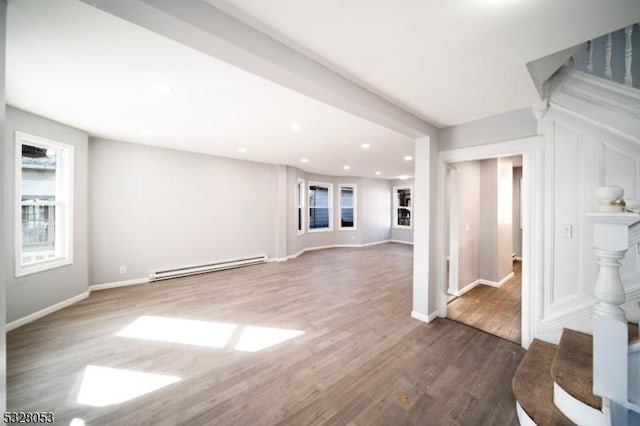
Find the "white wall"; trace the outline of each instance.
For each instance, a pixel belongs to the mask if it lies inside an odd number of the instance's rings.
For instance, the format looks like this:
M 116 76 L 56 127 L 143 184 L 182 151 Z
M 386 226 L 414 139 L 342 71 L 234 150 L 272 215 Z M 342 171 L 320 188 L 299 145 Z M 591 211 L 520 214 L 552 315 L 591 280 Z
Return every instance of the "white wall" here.
M 203 264 L 226 259 L 266 254 L 271 257 L 275 255 L 277 244 L 275 237 L 276 185 L 276 166 L 92 138 L 90 145 L 91 219 L 91 284 L 98 284 L 147 277 L 152 270 Z M 120 265 L 126 265 L 126 273 L 120 274 Z
M 512 240 L 514 254 L 518 258 L 522 258 L 522 244 L 521 213 L 521 207 L 520 203 L 521 199 L 521 189 L 522 167 L 513 167 L 513 223 L 512 232 L 513 242 Z
M 513 227 L 512 223 L 513 207 L 513 163 L 511 158 L 498 158 L 497 163 L 498 182 L 497 191 L 497 223 L 498 227 L 497 242 L 497 259 L 498 264 L 496 281 L 499 282 L 509 276 L 513 271 L 513 240 L 512 235 Z
M 452 166 L 459 170 L 459 209 L 458 232 L 458 289 L 462 290 L 479 279 L 479 258 L 478 247 L 479 243 L 480 193 L 480 161 L 472 161 L 468 162 L 456 163 Z
M 15 209 L 11 208 L 5 209 L 6 251 L 4 259 L 8 267 L 6 292 L 7 298 L 7 322 L 13 321 L 87 291 L 88 283 L 87 192 L 87 161 L 88 139 L 87 133 L 36 115 L 8 106 L 7 109 L 5 139 L 5 183 L 4 206 L 14 206 L 15 159 L 15 132 L 20 131 L 73 145 L 75 150 L 74 167 L 74 233 L 74 260 L 72 264 L 17 278 L 15 277 L 14 246 L 15 237 L 14 224 Z
M 412 226 L 410 229 L 402 228 L 396 228 L 392 222 L 391 233 L 391 239 L 395 241 L 407 242 L 408 243 L 413 243 L 414 239 L 413 218 L 413 210 L 412 213 Z M 414 179 L 408 179 L 404 180 L 395 180 L 391 181 L 391 191 L 393 191 L 393 187 L 409 186 L 413 189 L 415 185 Z M 393 210 L 394 208 L 394 200 L 395 194 L 391 193 L 391 203 L 390 207 L 391 215 L 391 221 L 393 222 L 394 214 Z M 412 190 L 412 207 L 415 203 L 413 198 L 414 194 Z
M 497 219 L 497 207 L 498 203 L 497 196 L 497 159 L 480 160 L 480 189 L 479 187 L 480 198 L 478 244 L 479 262 L 479 276 L 486 280 L 497 281 L 498 273 L 496 256 L 498 252 L 498 243 L 497 236 L 498 232 Z
M 391 211 L 391 183 L 387 180 L 367 178 L 361 178 L 362 189 L 361 193 L 362 219 L 362 243 L 366 244 L 381 241 L 385 241 L 391 239 L 391 229 L 390 225 L 392 220 Z

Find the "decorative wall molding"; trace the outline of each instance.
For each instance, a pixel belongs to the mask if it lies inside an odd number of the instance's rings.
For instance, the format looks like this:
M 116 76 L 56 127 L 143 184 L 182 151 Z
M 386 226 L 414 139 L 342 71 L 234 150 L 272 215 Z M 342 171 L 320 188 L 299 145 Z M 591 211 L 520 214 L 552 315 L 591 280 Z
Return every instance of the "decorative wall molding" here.
M 628 86 L 604 79 L 567 67 L 562 67 L 550 81 L 550 98 L 551 104 L 570 114 L 578 116 L 589 123 L 640 143 L 640 90 Z

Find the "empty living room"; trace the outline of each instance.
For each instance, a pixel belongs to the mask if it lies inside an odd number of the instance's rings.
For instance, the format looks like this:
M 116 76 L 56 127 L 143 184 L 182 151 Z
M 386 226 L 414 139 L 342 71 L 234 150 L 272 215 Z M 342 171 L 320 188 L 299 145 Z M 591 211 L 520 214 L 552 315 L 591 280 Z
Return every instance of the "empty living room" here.
M 640 425 L 640 3 L 636 0 L 463 0 L 456 2 L 189 0 L 0 0 L 0 326 L 0 399 L 4 424 L 117 425 Z

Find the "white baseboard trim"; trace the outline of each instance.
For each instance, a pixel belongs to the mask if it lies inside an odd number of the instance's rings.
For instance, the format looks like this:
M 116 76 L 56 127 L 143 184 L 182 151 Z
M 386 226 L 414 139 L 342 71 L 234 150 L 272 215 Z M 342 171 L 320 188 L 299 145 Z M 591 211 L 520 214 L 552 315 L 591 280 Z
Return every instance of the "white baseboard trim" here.
M 47 315 L 76 303 L 89 297 L 91 292 L 113 288 L 149 283 L 149 277 L 134 279 L 116 282 L 90 285 L 86 291 L 78 295 L 72 297 L 48 307 L 6 324 L 5 328 L 7 332 L 34 321 Z
M 432 313 L 428 315 L 425 315 L 421 313 L 414 311 L 411 312 L 411 317 L 418 320 L 423 322 L 428 323 L 432 321 L 439 316 L 437 311 Z
M 519 422 L 521 426 L 537 426 L 535 422 L 529 416 L 524 410 L 521 406 L 517 400 L 516 402 L 516 411 Z
M 89 286 L 89 292 L 120 287 L 127 286 L 149 283 L 149 277 L 134 279 L 115 282 L 99 284 L 96 284 Z
M 7 332 L 15 329 L 21 326 L 36 320 L 56 311 L 60 310 L 77 302 L 87 298 L 91 292 L 88 290 L 80 294 L 67 299 L 53 305 L 6 324 L 6 330 Z
M 516 256 L 512 259 L 519 262 L 522 262 L 522 257 L 518 256 Z
M 453 294 L 458 297 L 461 296 L 479 285 L 482 284 L 482 280 L 479 279 L 467 285 Z
M 392 240 L 388 240 L 388 242 L 396 243 L 400 244 L 404 244 L 413 246 L 414 244 L 414 242 L 412 242 L 400 240 L 390 239 Z
M 318 246 L 311 247 L 305 248 L 296 253 L 289 255 L 285 258 L 275 258 L 267 259 L 267 262 L 280 262 L 296 258 L 301 255 L 307 252 L 335 248 L 362 248 L 386 243 L 393 242 L 392 240 L 383 240 L 361 244 L 337 244 Z
M 553 401 L 557 408 L 568 418 L 575 423 L 582 426 L 600 426 L 605 424 L 603 412 L 585 404 L 571 395 L 567 392 L 554 381 L 553 396 Z
M 481 284 L 499 288 L 503 285 L 508 281 L 514 277 L 514 273 L 512 272 L 506 276 L 498 282 L 491 281 L 489 280 L 479 279 L 479 280 Z

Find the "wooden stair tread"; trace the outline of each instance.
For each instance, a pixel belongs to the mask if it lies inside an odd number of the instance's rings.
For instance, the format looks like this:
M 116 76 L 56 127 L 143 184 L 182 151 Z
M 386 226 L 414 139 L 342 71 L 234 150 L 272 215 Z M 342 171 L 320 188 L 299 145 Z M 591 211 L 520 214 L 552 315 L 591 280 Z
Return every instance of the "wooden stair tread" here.
M 639 330 L 639 326 L 637 323 L 629 322 L 628 325 L 628 330 L 629 342 L 631 343 L 639 339 L 640 335 Z
M 553 381 L 550 372 L 557 346 L 549 343 L 534 339 L 527 352 L 523 358 L 512 380 L 512 388 L 517 401 L 530 418 L 539 426 L 556 426 L 575 425 L 553 404 Z
M 573 330 L 564 329 L 560 342 L 551 366 L 551 375 L 554 381 L 564 390 L 578 400 L 598 410 L 602 410 L 602 400 L 600 397 L 593 395 L 593 336 Z

